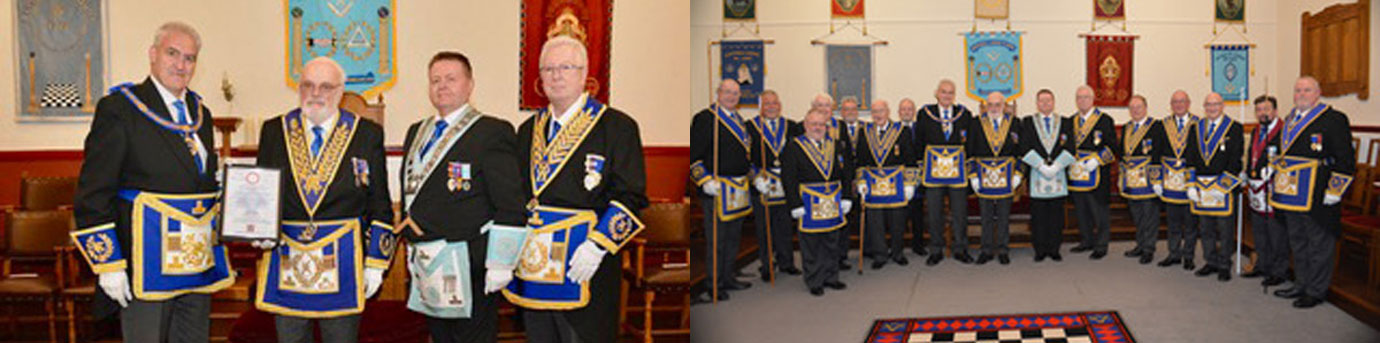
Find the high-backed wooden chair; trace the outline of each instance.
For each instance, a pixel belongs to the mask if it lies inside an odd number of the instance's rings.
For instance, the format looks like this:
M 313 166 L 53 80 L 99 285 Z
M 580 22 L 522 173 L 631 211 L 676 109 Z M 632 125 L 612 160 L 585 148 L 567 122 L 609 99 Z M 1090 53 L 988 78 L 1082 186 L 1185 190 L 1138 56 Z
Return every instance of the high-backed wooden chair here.
M 50 210 L 63 208 L 70 209 L 73 203 L 77 185 L 77 177 L 25 177 L 21 179 L 20 196 L 20 208 L 27 210 Z
M 381 95 L 378 99 L 377 103 L 371 104 L 360 94 L 353 92 L 345 92 L 341 99 L 339 107 L 370 120 L 380 125 L 384 125 L 385 121 L 384 110 L 386 108 Z
M 690 252 L 690 207 L 688 203 L 656 203 L 641 211 L 640 218 L 647 227 L 630 243 L 631 254 L 623 254 L 625 274 L 620 315 L 620 323 L 644 342 L 654 342 L 654 335 L 689 335 L 689 320 L 691 273 L 689 266 Z M 642 303 L 642 320 L 639 327 L 626 322 L 628 295 L 634 288 L 643 292 Z M 679 313 L 678 325 L 672 328 L 657 329 L 653 321 L 654 312 L 672 312 Z M 680 296 L 682 301 L 676 306 L 659 307 L 654 305 L 658 294 Z
M 1346 247 L 1351 246 L 1365 252 L 1361 257 L 1367 265 L 1367 274 L 1364 278 L 1371 287 L 1380 286 L 1380 214 L 1377 214 L 1375 189 L 1372 185 L 1380 176 L 1375 168 L 1365 164 L 1358 163 L 1356 174 L 1350 189 L 1343 199 L 1342 204 L 1344 211 L 1351 211 L 1340 219 L 1342 228 L 1337 244 L 1337 253 L 1334 262 L 1340 264 Z
M 42 303 L 47 312 L 46 319 L 48 326 L 49 342 L 56 342 L 56 293 L 59 287 L 56 279 L 49 267 L 55 265 L 57 249 L 69 241 L 68 234 L 74 226 L 71 210 L 14 210 L 4 214 L 8 226 L 4 231 L 4 254 L 0 256 L 3 264 L 0 268 L 0 301 L 8 307 L 7 316 L 11 335 L 15 333 L 21 318 L 16 312 L 16 305 L 26 303 Z M 17 265 L 27 265 L 26 274 L 15 274 Z
M 1368 145 L 1368 149 L 1367 153 L 1368 159 L 1366 162 L 1372 166 L 1380 166 L 1380 139 L 1371 139 Z

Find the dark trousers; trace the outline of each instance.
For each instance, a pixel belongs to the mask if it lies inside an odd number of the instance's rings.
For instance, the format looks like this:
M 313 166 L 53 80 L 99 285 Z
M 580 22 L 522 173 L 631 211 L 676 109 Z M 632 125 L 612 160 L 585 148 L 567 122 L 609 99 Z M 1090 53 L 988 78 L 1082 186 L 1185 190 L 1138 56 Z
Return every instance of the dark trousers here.
M 926 225 L 930 235 L 929 247 L 931 253 L 942 254 L 946 242 L 944 234 L 945 229 L 943 213 L 945 196 L 949 199 L 950 224 L 952 228 L 953 236 L 950 249 L 953 254 L 966 254 L 968 242 L 967 221 L 967 186 L 962 187 L 943 187 L 925 188 L 925 198 L 928 221 Z
M 754 209 L 753 215 L 756 227 L 755 231 L 757 240 L 759 242 L 758 254 L 760 265 L 759 270 L 764 275 L 769 274 L 769 267 L 772 262 L 768 260 L 774 255 L 774 262 L 777 269 L 795 265 L 794 258 L 793 235 L 796 230 L 791 224 L 789 210 L 784 204 L 770 206 L 769 208 L 760 201 L 760 197 L 754 195 L 753 205 Z M 767 227 L 770 227 L 770 237 L 768 237 Z M 771 241 L 770 247 L 765 243 Z
M 824 282 L 838 281 L 840 252 L 837 242 L 840 229 L 828 232 L 818 233 L 812 233 L 800 232 L 800 239 L 802 263 L 804 270 L 803 279 L 807 287 L 812 288 L 823 287 Z
M 705 280 L 712 280 L 717 271 L 718 286 L 722 287 L 730 283 L 738 275 L 738 271 L 734 268 L 734 262 L 740 249 L 740 240 L 742 231 L 743 217 L 728 221 L 717 221 L 717 246 L 715 245 L 714 228 L 714 222 L 717 218 L 714 212 L 714 197 L 702 197 L 701 202 L 704 213 L 704 229 L 706 233 L 706 266 L 714 266 L 715 252 L 717 252 L 717 268 L 707 270 L 711 277 Z
M 1145 254 L 1153 254 L 1156 249 L 1156 243 L 1158 234 L 1160 217 L 1160 200 L 1156 198 L 1148 198 L 1150 199 L 1128 200 L 1128 206 L 1134 223 L 1136 227 L 1136 232 L 1135 237 L 1136 245 L 1134 249 L 1140 251 Z
M 211 300 L 209 294 L 186 294 L 162 301 L 146 301 L 135 299 L 130 301 L 127 307 L 120 310 L 120 319 L 124 342 L 165 342 L 172 343 L 195 342 L 207 342 L 209 338 Z
M 1252 211 L 1251 215 L 1252 229 L 1254 237 L 1254 244 L 1257 257 L 1254 270 L 1270 277 L 1286 278 L 1289 264 L 1289 247 L 1288 234 L 1283 221 L 1283 216 L 1279 214 L 1264 214 Z
M 580 343 L 579 335 L 561 311 L 523 311 L 523 320 L 528 343 Z
M 852 245 L 851 235 L 856 232 L 861 239 L 862 232 L 860 225 L 862 224 L 860 216 L 863 211 L 863 206 L 859 200 L 853 204 L 853 206 L 845 216 L 847 222 L 846 225 L 837 230 L 838 234 L 836 238 L 836 242 L 838 251 L 837 257 L 840 263 L 845 263 Z M 858 196 L 853 199 L 860 199 Z
M 1089 192 L 1072 192 L 1070 196 L 1075 201 L 1075 211 L 1081 238 L 1080 246 L 1090 247 L 1099 252 L 1106 252 L 1110 238 L 1110 230 L 1108 189 L 1099 188 Z
M 278 315 L 274 316 L 279 343 L 311 343 L 316 342 L 312 324 L 314 322 L 318 323 L 322 334 L 322 342 L 343 343 L 353 343 L 358 341 L 358 331 L 360 320 L 360 314 L 318 319 Z
M 1031 208 L 1030 206 L 1032 243 L 1035 252 L 1048 254 L 1059 253 L 1064 223 L 1064 208 L 1066 201 L 1066 196 L 1046 199 L 1031 198 Z
M 898 258 L 903 256 L 906 213 L 904 206 L 897 208 L 882 208 L 866 209 L 867 222 L 866 233 L 866 255 L 875 260 L 884 261 L 890 258 Z M 890 236 L 889 241 L 886 235 Z
M 1236 251 L 1236 213 L 1234 208 L 1230 216 L 1215 216 L 1199 215 L 1199 227 L 1202 234 L 1202 242 L 1206 264 L 1219 269 L 1226 269 L 1232 267 L 1232 258 Z
M 1324 227 L 1310 214 L 1305 212 L 1277 211 L 1276 215 L 1283 215 L 1288 234 L 1289 245 L 1293 254 L 1296 287 L 1301 287 L 1306 295 L 1325 300 L 1334 268 L 1333 259 L 1337 237 L 1337 230 Z
M 1002 199 L 979 199 L 982 229 L 981 242 L 982 254 L 1004 254 L 1008 253 L 1009 237 L 1009 218 L 1012 201 L 1011 197 Z
M 1167 244 L 1170 258 L 1184 258 L 1193 259 L 1195 255 L 1195 250 L 1199 236 L 1198 224 L 1191 212 L 1189 203 L 1181 204 L 1166 203 L 1167 224 Z
M 910 245 L 911 249 L 918 254 L 926 249 L 926 242 L 923 238 L 926 231 L 926 223 L 924 209 L 924 196 L 925 192 L 924 188 L 917 188 L 917 195 L 910 200 L 906 208 L 906 214 L 907 224 L 912 237 Z

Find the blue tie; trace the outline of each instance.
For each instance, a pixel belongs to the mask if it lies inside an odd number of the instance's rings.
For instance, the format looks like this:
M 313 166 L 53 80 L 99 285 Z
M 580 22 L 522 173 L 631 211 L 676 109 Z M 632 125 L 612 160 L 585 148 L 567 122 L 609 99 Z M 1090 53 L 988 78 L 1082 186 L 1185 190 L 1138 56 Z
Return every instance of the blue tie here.
M 174 119 L 178 124 L 185 125 L 189 124 L 190 120 L 187 116 L 185 103 L 181 99 L 173 101 L 173 106 L 177 113 Z M 189 146 L 191 154 L 198 168 L 199 173 L 204 171 L 204 161 L 194 147 Z
M 424 144 L 419 157 L 427 155 L 426 154 L 440 138 L 447 128 L 448 124 L 445 120 L 438 120 L 435 125 L 436 125 L 435 129 L 430 139 Z
M 1047 116 L 1043 118 L 1046 129 L 1047 132 L 1052 130 L 1051 123 L 1051 118 Z
M 314 135 L 314 138 L 310 146 L 311 152 L 313 157 L 318 156 L 321 149 L 323 145 L 323 135 L 324 129 L 318 125 L 314 125 L 311 129 Z
M 553 118 L 551 122 L 551 128 L 548 133 L 547 138 L 547 142 L 554 140 L 555 136 L 559 133 L 561 128 L 561 124 Z

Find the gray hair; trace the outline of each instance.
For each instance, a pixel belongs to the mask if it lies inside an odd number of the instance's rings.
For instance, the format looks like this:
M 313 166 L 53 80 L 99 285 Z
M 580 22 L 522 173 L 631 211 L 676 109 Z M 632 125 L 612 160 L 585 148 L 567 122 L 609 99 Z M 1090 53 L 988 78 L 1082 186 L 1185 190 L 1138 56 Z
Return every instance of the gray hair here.
M 856 105 L 860 104 L 859 100 L 854 96 L 845 96 L 840 100 L 839 105 L 841 106 L 842 104 L 851 102 L 855 104 Z
M 544 59 L 548 52 L 553 49 L 559 47 L 572 47 L 576 49 L 581 63 L 588 63 L 588 52 L 583 42 L 572 37 L 564 35 L 549 38 L 543 45 L 541 51 L 540 59 Z
M 158 28 L 154 36 L 153 46 L 157 46 L 170 34 L 175 32 L 190 36 L 193 40 L 198 51 L 202 45 L 201 39 L 198 33 L 194 28 L 187 24 L 179 21 L 171 21 L 163 24 Z
M 305 70 L 307 66 L 324 63 L 336 71 L 340 77 L 339 81 L 343 84 L 346 78 L 345 72 L 342 66 L 331 58 L 326 56 L 320 56 L 312 59 L 305 63 L 303 69 Z

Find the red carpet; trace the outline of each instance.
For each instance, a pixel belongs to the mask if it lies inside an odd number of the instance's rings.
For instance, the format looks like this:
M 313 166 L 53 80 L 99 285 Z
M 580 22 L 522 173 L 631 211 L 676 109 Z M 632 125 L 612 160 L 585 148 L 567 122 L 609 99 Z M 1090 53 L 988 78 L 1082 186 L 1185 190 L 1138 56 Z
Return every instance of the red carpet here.
M 910 319 L 882 319 L 875 322 L 864 343 L 920 343 L 941 342 L 964 343 L 990 342 L 1009 343 L 1094 343 L 1131 343 L 1135 342 L 1117 312 L 1113 311 L 1067 313 L 918 318 Z

